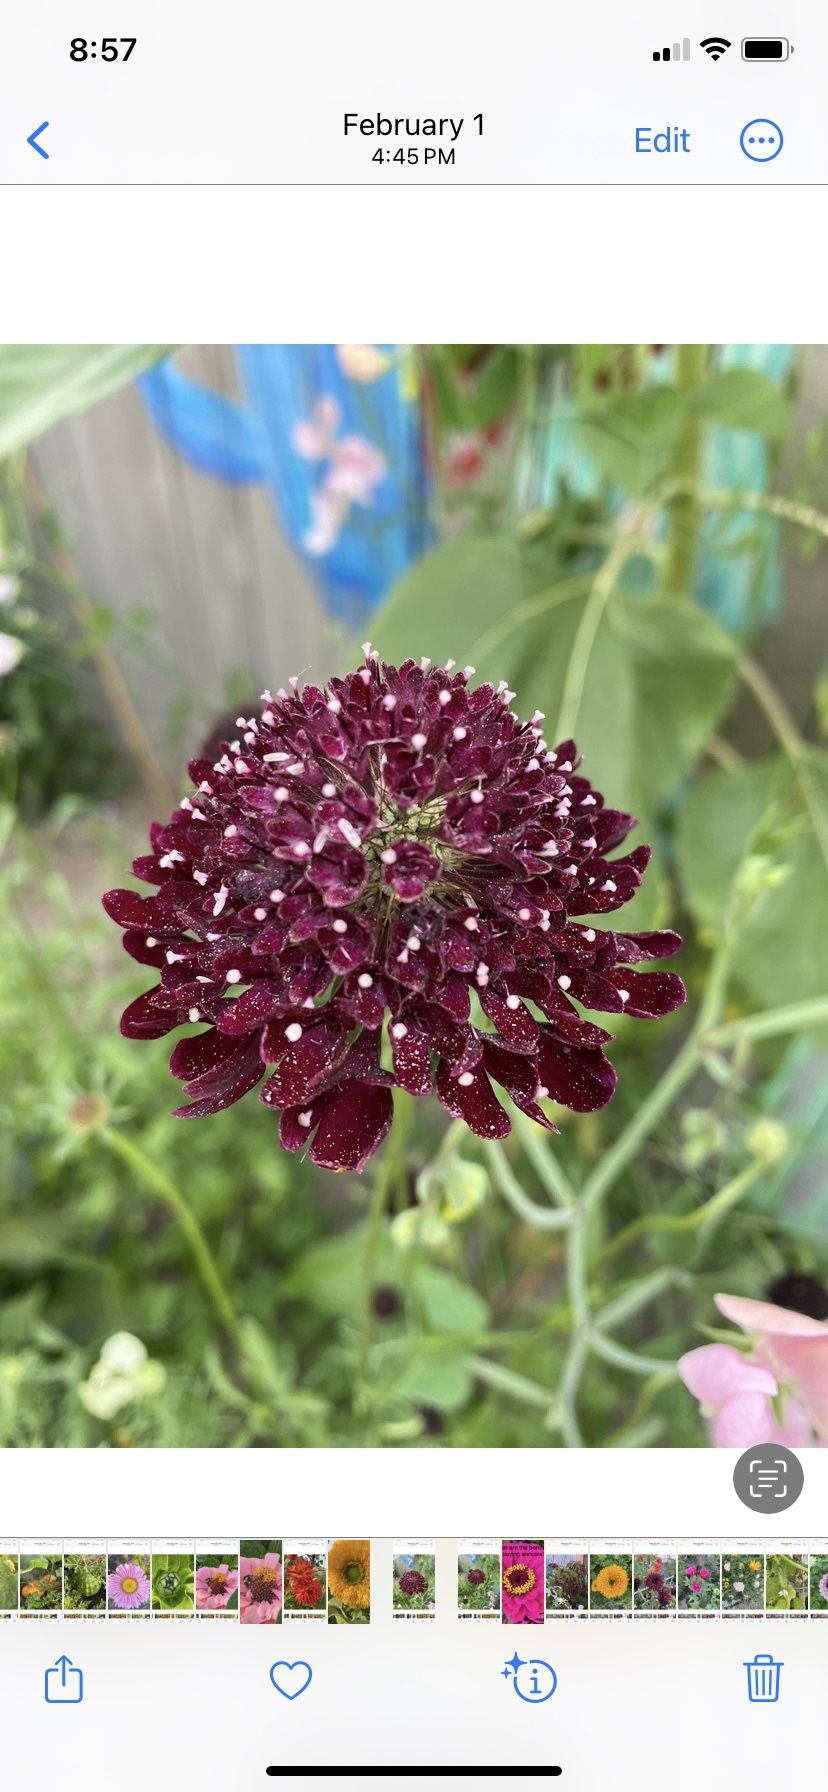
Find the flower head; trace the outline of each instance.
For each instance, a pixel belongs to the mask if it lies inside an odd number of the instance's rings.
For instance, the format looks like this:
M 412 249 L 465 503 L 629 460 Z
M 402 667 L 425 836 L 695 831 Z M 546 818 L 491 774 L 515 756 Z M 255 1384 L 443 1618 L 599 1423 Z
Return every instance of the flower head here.
M 130 1561 L 121 1563 L 107 1576 L 107 1587 L 109 1604 L 121 1610 L 137 1610 L 148 1606 L 150 1601 L 150 1582 L 143 1565 Z
M 278 1621 L 282 1603 L 282 1566 L 279 1554 L 267 1552 L 263 1557 L 239 1557 L 240 1622 L 250 1624 L 274 1623 Z
M 748 1353 L 725 1344 L 709 1344 L 685 1354 L 677 1364 L 680 1376 L 701 1407 L 710 1424 L 713 1442 L 718 1446 L 743 1448 L 767 1441 L 796 1446 L 828 1441 L 828 1325 L 786 1308 L 750 1299 L 721 1294 L 714 1297 L 719 1311 L 749 1334 L 753 1345 Z
M 195 1579 L 195 1602 L 197 1610 L 224 1610 L 237 1590 L 239 1582 L 239 1572 L 225 1563 L 218 1566 L 202 1566 L 197 1569 Z
M 616 1074 L 603 1049 L 611 1035 L 580 1016 L 577 1006 L 646 1018 L 661 1016 L 684 1001 L 684 985 L 675 974 L 629 968 L 676 952 L 676 933 L 621 934 L 590 925 L 631 899 L 650 856 L 646 845 L 615 861 L 607 857 L 633 826 L 577 773 L 574 743 L 547 749 L 538 716 L 522 725 L 508 707 L 513 693 L 486 684 L 470 689 L 470 673 L 407 661 L 397 670 L 366 648 L 366 665 L 322 690 L 312 685 L 267 695 L 261 718 L 238 718 L 239 734 L 216 759 L 191 762 L 195 791 L 150 838 L 152 852 L 134 862 L 136 876 L 159 887 L 154 897 L 116 889 L 103 898 L 130 954 L 160 972 L 160 982 L 128 1006 L 120 1026 L 128 1037 L 156 1039 L 189 1022 L 207 1029 L 176 1044 L 169 1064 L 193 1100 L 183 1116 L 213 1115 L 263 1082 L 261 1100 L 281 1114 L 281 1144 L 330 1169 L 362 1169 L 391 1125 L 393 1085 L 420 1097 L 435 1089 L 445 1109 L 485 1139 L 502 1138 L 511 1128 L 492 1083 L 541 1125 L 553 1129 L 539 1102 L 548 1097 L 580 1113 L 604 1106 L 614 1093 Z
M 108 1338 L 101 1347 L 99 1358 L 90 1371 L 88 1378 L 78 1386 L 78 1395 L 83 1405 L 90 1414 L 104 1422 L 111 1420 L 125 1406 L 160 1392 L 166 1382 L 166 1372 L 162 1364 L 150 1358 L 143 1342 L 132 1334 L 120 1331 Z
M 422 1573 L 417 1570 L 406 1570 L 399 1577 L 399 1588 L 407 1596 L 414 1596 L 426 1592 L 428 1583 Z
M 624 1597 L 628 1589 L 629 1583 L 629 1576 L 627 1570 L 618 1562 L 601 1567 L 592 1584 L 592 1590 L 598 1593 L 607 1600 L 612 1600 Z
M 485 1582 L 486 1576 L 483 1570 L 472 1568 L 468 1572 L 466 1577 L 470 1585 L 480 1585 Z
M 366 1540 L 339 1540 L 332 1543 L 328 1555 L 328 1583 L 330 1595 L 343 1606 L 366 1610 L 370 1604 L 370 1542 Z

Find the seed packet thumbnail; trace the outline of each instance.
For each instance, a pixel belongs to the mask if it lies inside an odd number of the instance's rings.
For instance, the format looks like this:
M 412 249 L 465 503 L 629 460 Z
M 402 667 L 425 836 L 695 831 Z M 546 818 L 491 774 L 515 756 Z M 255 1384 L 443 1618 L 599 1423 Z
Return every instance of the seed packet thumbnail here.
M 239 1586 L 240 1618 L 241 1624 L 277 1624 L 281 1622 L 284 1595 L 282 1559 L 282 1542 L 278 1539 L 248 1539 L 241 1539 L 239 1550 Z
M 178 1540 L 164 1541 L 152 1545 L 152 1612 L 156 1619 L 169 1620 L 195 1617 L 195 1579 L 194 1544 Z
M 541 1625 L 544 1621 L 545 1591 L 545 1548 L 542 1540 L 510 1540 L 501 1542 L 501 1605 L 502 1623 L 512 1625 Z
M 677 1585 L 679 1614 L 684 1616 L 711 1617 L 719 1615 L 721 1600 L 721 1556 L 702 1550 L 691 1549 L 690 1553 L 680 1552 L 678 1558 Z
M 546 1618 L 570 1617 L 578 1613 L 586 1613 L 588 1609 L 588 1554 L 586 1546 L 557 1541 L 546 1544 Z
M 0 1539 L 0 1620 L 11 1620 L 17 1617 L 19 1602 L 19 1561 L 17 1539 Z
M 828 1540 L 820 1540 L 817 1544 L 815 1553 L 811 1553 L 809 1561 L 809 1608 L 811 1617 L 828 1616 Z
M 56 1619 L 62 1615 L 62 1543 L 59 1539 L 31 1544 L 27 1552 L 19 1555 L 20 1614 L 24 1616 Z
M 465 1621 L 499 1621 L 501 1610 L 500 1579 L 501 1575 L 500 1539 L 461 1540 L 458 1545 L 457 1588 L 458 1617 Z
M 291 1539 L 284 1542 L 284 1622 L 325 1622 L 327 1617 L 327 1542 L 323 1539 Z
M 239 1607 L 239 1564 L 238 1545 L 236 1540 L 209 1539 L 196 1542 L 195 1561 L 195 1609 L 199 1619 L 219 1620 L 238 1619 Z
M 147 1619 L 151 1615 L 152 1595 L 152 1580 L 151 1545 L 148 1539 L 119 1539 L 109 1539 L 107 1559 L 107 1610 L 109 1618 L 122 1621 Z
M 765 1607 L 765 1566 L 764 1545 L 749 1544 L 739 1541 L 729 1552 L 723 1552 L 721 1567 L 721 1608 L 724 1615 L 750 1616 L 763 1615 Z
M 633 1603 L 633 1567 L 632 1556 L 625 1547 L 613 1550 L 605 1548 L 589 1554 L 589 1607 L 591 1616 L 622 1616 L 631 1612 Z
M 65 1617 L 75 1620 L 83 1618 L 104 1617 L 106 1613 L 106 1594 L 107 1568 L 106 1543 L 104 1539 L 64 1540 L 63 1567 L 63 1608 Z
M 396 1540 L 393 1545 L 392 1608 L 394 1620 L 411 1621 L 434 1620 L 436 1609 L 435 1577 L 436 1573 L 436 1548 L 433 1540 Z
M 809 1577 L 809 1558 L 800 1543 L 781 1543 L 775 1553 L 769 1553 L 766 1558 L 765 1571 L 765 1611 L 777 1615 L 803 1615 L 808 1609 Z
M 633 1609 L 635 1613 L 661 1617 L 674 1615 L 677 1608 L 676 1558 L 674 1545 L 658 1544 L 642 1548 L 633 1557 Z
M 337 1539 L 330 1542 L 328 1552 L 328 1623 L 367 1624 L 370 1620 L 370 1541 L 363 1539 Z

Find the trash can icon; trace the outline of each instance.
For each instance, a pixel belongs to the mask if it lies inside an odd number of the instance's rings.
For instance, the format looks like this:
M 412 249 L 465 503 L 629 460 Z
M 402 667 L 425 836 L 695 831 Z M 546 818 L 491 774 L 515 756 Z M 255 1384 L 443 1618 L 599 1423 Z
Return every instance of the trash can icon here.
M 770 1703 L 777 1702 L 779 1698 L 781 1669 L 784 1663 L 775 1661 L 770 1654 L 757 1654 L 752 1660 L 744 1663 L 747 1673 L 749 1702 Z

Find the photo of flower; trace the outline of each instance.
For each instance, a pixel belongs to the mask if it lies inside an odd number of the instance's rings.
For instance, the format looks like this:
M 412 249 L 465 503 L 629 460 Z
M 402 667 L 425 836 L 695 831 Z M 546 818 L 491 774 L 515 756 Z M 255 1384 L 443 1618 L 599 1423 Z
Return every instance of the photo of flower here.
M 435 1557 L 433 1553 L 395 1554 L 393 1562 L 392 1601 L 394 1611 L 415 1611 L 433 1614 L 435 1610 Z
M 364 1540 L 335 1540 L 330 1543 L 328 1554 L 328 1623 L 368 1623 L 370 1616 L 370 1541 Z
M 461 1552 L 458 1557 L 457 1582 L 458 1611 L 494 1614 L 500 1614 L 500 1585 L 501 1559 L 499 1554 L 472 1551 Z
M 679 1554 L 677 1580 L 679 1611 L 698 1612 L 719 1612 L 720 1606 L 721 1556 L 706 1554 Z
M 501 1555 L 501 1615 L 503 1624 L 523 1624 L 536 1625 L 544 1623 L 545 1591 L 544 1545 L 542 1541 L 503 1540 Z
M 633 1610 L 660 1614 L 670 1614 L 676 1610 L 676 1561 L 674 1556 L 667 1554 L 636 1555 L 634 1559 L 634 1583 Z
M 156 1554 L 152 1553 L 152 1611 L 156 1612 L 189 1615 L 194 1611 L 194 1558 L 191 1554 L 177 1553 Z
M 197 1612 L 228 1613 L 237 1614 L 239 1607 L 239 1559 L 237 1555 L 226 1556 L 197 1554 L 195 1577 L 195 1606 Z
M 70 1554 L 63 1557 L 63 1606 L 65 1611 L 106 1611 L 107 1576 L 106 1557 L 102 1554 Z
M 284 1612 L 299 1611 L 323 1613 L 326 1605 L 326 1558 L 323 1552 L 300 1553 L 285 1552 Z
M 548 1616 L 574 1611 L 587 1610 L 589 1589 L 587 1557 L 584 1553 L 568 1554 L 548 1554 L 546 1558 L 546 1612 Z
M 125 1556 L 115 1554 L 108 1557 L 107 1590 L 107 1604 L 110 1612 L 145 1612 L 150 1609 L 152 1594 L 151 1577 L 151 1561 L 148 1555 L 136 1554 Z
M 58 1555 L 47 1555 L 21 1554 L 19 1561 L 20 1601 L 19 1610 L 27 1612 L 37 1612 L 60 1609 L 62 1604 L 62 1557 Z
M 828 1554 L 817 1554 L 810 1557 L 809 1568 L 809 1609 L 812 1616 L 828 1615 Z
M 59 1325 L 10 1326 L 1 1344 L 16 1394 L 0 1432 L 14 1448 L 528 1449 L 543 1435 L 552 1448 L 744 1448 L 754 1443 L 828 1444 L 828 1227 L 807 1173 L 801 1099 L 819 1084 L 828 1018 L 828 750 L 822 670 L 828 663 L 828 345 L 783 343 L 520 343 L 0 345 L 0 741 L 7 876 L 0 879 L 0 1068 L 5 1149 L 0 1175 L 0 1315 L 57 1314 Z M 281 1553 L 268 1598 L 238 1599 L 248 1612 L 311 1612 Z M 828 1151 L 828 1121 L 814 1111 L 815 1162 Z M 106 1264 L 107 1299 L 91 1292 L 92 1263 Z
M 753 1552 L 749 1554 L 734 1554 L 722 1556 L 721 1607 L 724 1612 L 762 1612 L 765 1605 L 765 1562 L 763 1553 Z
M 3 1552 L 0 1556 L 0 1612 L 17 1611 L 19 1602 L 19 1557 Z
M 777 1553 L 768 1555 L 766 1559 L 765 1590 L 765 1608 L 767 1612 L 782 1613 L 804 1612 L 808 1610 L 809 1564 L 807 1555 Z
M 278 1624 L 281 1620 L 283 1600 L 282 1544 L 277 1540 L 243 1539 L 240 1544 L 239 1569 L 240 1616 L 242 1624 Z
M 620 1613 L 632 1610 L 633 1577 L 631 1556 L 623 1555 L 589 1554 L 589 1608 L 591 1612 L 607 1612 Z

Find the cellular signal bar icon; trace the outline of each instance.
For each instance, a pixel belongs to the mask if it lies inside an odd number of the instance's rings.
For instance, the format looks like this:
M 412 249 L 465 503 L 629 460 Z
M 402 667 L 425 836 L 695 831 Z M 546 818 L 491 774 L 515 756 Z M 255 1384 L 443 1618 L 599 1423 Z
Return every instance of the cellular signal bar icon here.
M 652 53 L 653 62 L 662 62 L 667 63 L 671 62 L 686 61 L 690 60 L 691 46 L 691 40 L 686 36 L 680 43 L 676 42 L 671 47 L 667 46 Z

